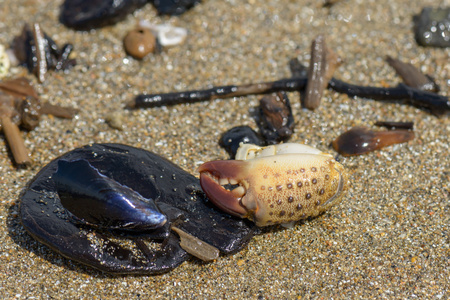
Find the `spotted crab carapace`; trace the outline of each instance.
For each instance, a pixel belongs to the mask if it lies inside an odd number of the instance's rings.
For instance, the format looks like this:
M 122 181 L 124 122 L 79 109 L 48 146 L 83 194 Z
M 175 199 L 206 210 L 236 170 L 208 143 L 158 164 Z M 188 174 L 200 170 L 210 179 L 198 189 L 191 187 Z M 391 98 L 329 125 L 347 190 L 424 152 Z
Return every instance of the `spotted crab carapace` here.
M 257 226 L 264 226 L 278 224 L 290 227 L 298 220 L 318 215 L 340 201 L 348 188 L 348 181 L 347 174 L 343 166 L 330 155 L 308 146 L 299 144 L 288 143 L 274 146 L 262 147 L 243 143 L 236 156 L 236 160 L 222 160 L 207 162 L 199 167 L 201 187 L 214 204 L 226 212 L 236 216 L 253 220 Z

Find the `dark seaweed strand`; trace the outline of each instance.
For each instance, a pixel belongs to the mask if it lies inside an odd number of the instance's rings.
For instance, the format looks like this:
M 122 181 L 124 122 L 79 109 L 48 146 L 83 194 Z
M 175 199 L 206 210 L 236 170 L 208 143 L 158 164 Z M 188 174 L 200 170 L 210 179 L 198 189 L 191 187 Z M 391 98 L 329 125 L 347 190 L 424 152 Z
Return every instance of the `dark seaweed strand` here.
M 397 87 L 386 88 L 366 86 L 361 86 L 350 84 L 334 78 L 333 77 L 330 81 L 328 86 L 339 93 L 344 93 L 351 97 L 357 96 L 358 97 L 371 99 L 381 101 L 394 101 L 403 100 L 407 103 L 417 107 L 429 109 L 434 115 L 441 115 L 450 112 L 450 101 L 447 97 L 413 88 L 401 83 Z
M 271 82 L 266 82 L 237 86 L 239 85 L 219 86 L 204 90 L 196 90 L 173 93 L 159 94 L 145 94 L 139 95 L 125 106 L 128 108 L 148 108 L 162 106 L 167 106 L 186 103 L 192 103 L 216 99 L 217 98 L 225 98 L 259 94 L 263 94 L 284 91 L 299 91 L 305 88 L 307 83 L 307 77 L 289 78 Z M 328 87 L 340 93 L 344 93 L 351 97 L 356 97 L 365 98 L 382 101 L 394 101 L 403 100 L 414 106 L 429 109 L 433 114 L 440 115 L 450 112 L 450 100 L 446 97 L 433 93 L 419 90 L 408 86 L 404 84 L 400 84 L 396 87 L 387 88 L 366 86 L 361 86 L 350 84 L 334 78 L 332 78 L 329 83 Z
M 187 103 L 192 103 L 216 99 L 219 98 L 226 98 L 260 94 L 265 94 L 282 91 L 298 91 L 304 88 L 307 82 L 307 78 L 290 78 L 271 82 L 265 82 L 236 86 L 238 85 L 220 86 L 214 87 L 210 89 L 161 94 L 144 94 L 136 96 L 134 100 L 130 101 L 126 106 L 128 108 L 148 108 L 169 105 L 173 105 Z

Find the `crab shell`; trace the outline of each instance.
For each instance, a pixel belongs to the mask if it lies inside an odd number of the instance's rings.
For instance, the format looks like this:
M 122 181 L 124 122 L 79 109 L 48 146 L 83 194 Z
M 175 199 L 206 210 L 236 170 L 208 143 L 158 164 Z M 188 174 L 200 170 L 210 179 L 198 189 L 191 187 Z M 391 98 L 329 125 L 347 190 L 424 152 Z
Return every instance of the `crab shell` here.
M 252 220 L 259 226 L 266 226 L 276 224 L 283 224 L 290 228 L 297 220 L 318 215 L 340 201 L 348 188 L 348 181 L 346 172 L 343 166 L 334 160 L 332 156 L 310 147 L 301 145 L 299 149 L 285 151 L 284 145 L 278 152 L 276 146 L 264 147 L 242 145 L 245 147 L 237 157 L 246 160 L 223 160 L 207 162 L 199 167 L 201 187 L 212 202 L 222 210 L 233 215 Z M 235 189 L 229 190 L 223 186 L 231 186 Z

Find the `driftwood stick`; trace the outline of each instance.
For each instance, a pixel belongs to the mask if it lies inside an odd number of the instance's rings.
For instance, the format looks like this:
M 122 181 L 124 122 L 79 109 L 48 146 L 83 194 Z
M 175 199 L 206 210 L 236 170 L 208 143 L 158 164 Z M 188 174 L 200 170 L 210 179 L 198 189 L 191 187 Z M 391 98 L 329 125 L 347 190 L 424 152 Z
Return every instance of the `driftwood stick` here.
M 1 127 L 8 143 L 12 153 L 15 161 L 17 165 L 30 165 L 31 161 L 29 157 L 29 154 L 27 149 L 22 138 L 21 133 L 17 125 L 12 122 L 10 118 L 6 116 L 0 117 Z

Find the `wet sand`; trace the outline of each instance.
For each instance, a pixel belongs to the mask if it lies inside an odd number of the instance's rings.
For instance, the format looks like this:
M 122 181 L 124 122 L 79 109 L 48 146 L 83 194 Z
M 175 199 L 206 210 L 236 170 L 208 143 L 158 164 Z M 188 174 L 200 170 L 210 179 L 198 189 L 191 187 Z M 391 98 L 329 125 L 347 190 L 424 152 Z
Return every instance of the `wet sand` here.
M 273 80 L 290 76 L 288 62 L 293 56 L 308 64 L 311 40 L 319 34 L 326 34 L 328 45 L 345 61 L 335 74 L 336 78 L 362 85 L 393 86 L 402 81 L 383 59 L 388 55 L 411 63 L 436 79 L 444 95 L 450 96 L 450 49 L 422 48 L 414 41 L 412 17 L 426 5 L 433 5 L 436 1 L 387 1 L 340 1 L 330 8 L 322 8 L 318 1 L 206 1 L 180 17 L 159 17 L 152 5 L 147 5 L 117 25 L 89 32 L 76 32 L 58 23 L 60 1 L 5 0 L 0 11 L 0 44 L 7 45 L 19 34 L 25 21 L 36 22 L 60 45 L 69 42 L 74 43 L 77 66 L 66 73 L 51 72 L 43 84 L 38 84 L 36 78 L 21 67 L 11 69 L 9 77 L 23 75 L 33 81 L 42 99 L 57 104 L 76 107 L 81 111 L 74 120 L 63 120 L 45 115 L 36 129 L 23 134 L 34 164 L 29 169 L 16 170 L 4 137 L 0 134 L 0 296 L 5 299 L 42 299 L 53 298 L 76 299 L 153 299 L 157 298 L 174 299 L 286 299 L 413 298 L 444 299 L 450 297 L 450 200 L 449 117 L 437 117 L 413 107 L 352 98 L 329 90 L 325 91 L 321 106 L 315 111 L 301 110 L 298 93 L 289 93 L 296 121 L 292 142 L 304 143 L 336 155 L 328 146 L 339 134 L 356 125 L 370 126 L 377 121 L 413 121 L 416 135 L 415 140 L 366 155 L 340 159 L 351 175 L 351 186 L 344 201 L 319 217 L 299 223 L 293 229 L 273 231 L 254 237 L 245 249 L 234 255 L 220 257 L 217 261 L 206 264 L 191 260 L 167 274 L 155 276 L 110 276 L 65 259 L 31 238 L 22 227 L 18 213 L 19 197 L 26 184 L 44 165 L 65 152 L 90 143 L 115 142 L 143 148 L 161 154 L 194 175 L 201 162 L 229 157 L 218 145 L 218 137 L 227 129 L 240 125 L 256 126 L 251 114 L 260 97 L 254 96 L 177 106 L 128 111 L 123 110 L 124 104 L 136 94 L 177 91 L 221 85 Z M 122 38 L 141 18 L 156 23 L 166 22 L 189 29 L 187 42 L 138 61 L 124 55 Z M 123 132 L 110 128 L 104 119 L 114 111 L 122 114 L 126 128 Z

